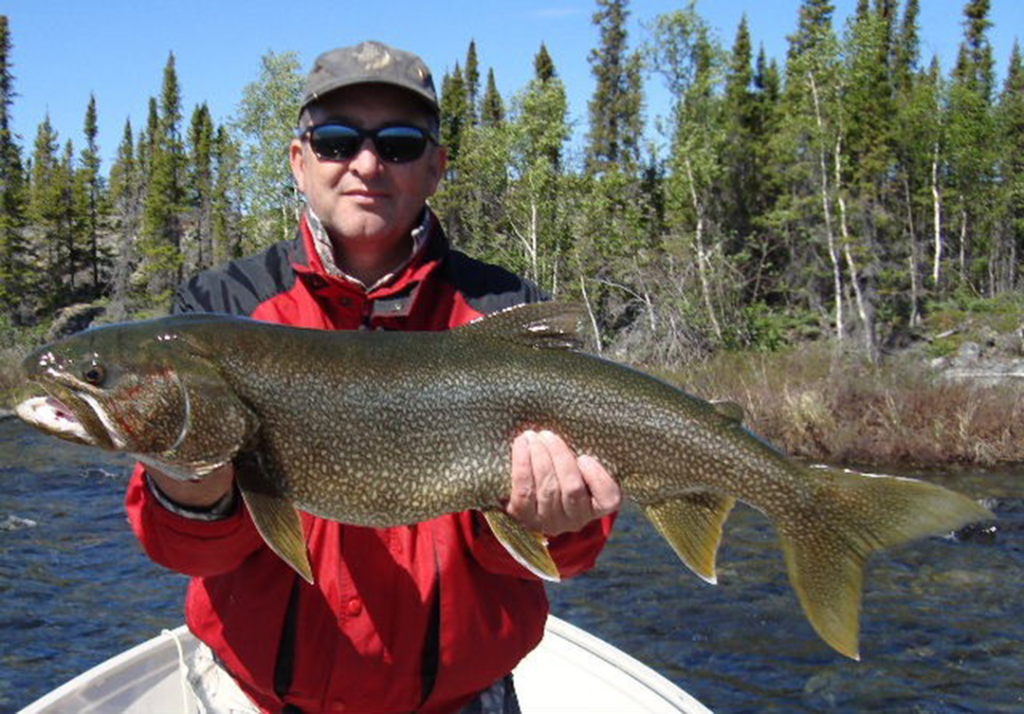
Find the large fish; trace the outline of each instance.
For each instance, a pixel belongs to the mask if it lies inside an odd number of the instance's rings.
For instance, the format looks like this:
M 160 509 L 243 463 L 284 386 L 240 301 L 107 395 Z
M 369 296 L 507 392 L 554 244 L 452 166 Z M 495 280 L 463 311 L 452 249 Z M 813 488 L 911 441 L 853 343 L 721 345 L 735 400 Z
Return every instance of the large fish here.
M 128 453 L 181 477 L 205 474 L 234 459 L 239 489 L 264 540 L 306 579 L 312 578 L 296 508 L 340 522 L 379 527 L 407 524 L 466 509 L 482 510 L 499 540 L 526 566 L 548 580 L 559 576 L 540 535 L 527 532 L 501 509 L 510 491 L 510 444 L 525 429 L 549 429 L 563 436 L 576 451 L 598 457 L 693 572 L 714 583 L 715 558 L 725 520 L 737 498 L 764 512 L 778 531 L 792 584 L 812 625 L 826 642 L 848 657 L 857 658 L 863 562 L 874 550 L 993 516 L 971 499 L 922 481 L 803 467 L 745 429 L 735 415 L 638 371 L 578 351 L 577 308 L 549 303 L 511 309 L 446 333 L 328 332 L 275 325 L 222 315 L 193 314 L 91 329 L 40 349 L 25 359 L 25 375 L 49 394 L 19 404 L 17 413 L 33 426 L 68 440 Z

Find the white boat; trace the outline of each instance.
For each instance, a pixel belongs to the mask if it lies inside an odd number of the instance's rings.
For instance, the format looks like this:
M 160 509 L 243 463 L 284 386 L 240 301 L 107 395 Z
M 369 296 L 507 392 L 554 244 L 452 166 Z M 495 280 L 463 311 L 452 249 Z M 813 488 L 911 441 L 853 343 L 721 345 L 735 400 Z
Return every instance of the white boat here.
M 542 644 L 519 664 L 514 673 L 517 692 L 523 714 L 548 713 L 626 714 L 630 713 L 673 714 L 709 714 L 710 710 L 666 678 L 608 643 L 558 618 L 550 616 Z M 166 632 L 102 663 L 69 681 L 23 709 L 19 714 L 191 714 L 195 709 L 180 662 L 191 655 L 197 642 L 184 625 L 171 632 Z

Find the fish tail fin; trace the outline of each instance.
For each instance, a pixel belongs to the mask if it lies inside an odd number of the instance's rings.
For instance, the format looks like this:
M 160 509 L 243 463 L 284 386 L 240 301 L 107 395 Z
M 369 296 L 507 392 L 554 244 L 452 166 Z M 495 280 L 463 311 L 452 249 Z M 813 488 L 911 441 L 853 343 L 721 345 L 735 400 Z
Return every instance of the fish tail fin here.
M 706 581 L 713 584 L 717 583 L 715 562 L 724 524 L 735 503 L 735 498 L 711 492 L 693 492 L 656 504 L 644 505 L 644 512 L 655 527 L 668 542 L 679 557 L 693 572 Z
M 877 476 L 830 469 L 815 469 L 812 475 L 819 492 L 813 502 L 814 513 L 791 508 L 788 519 L 776 521 L 791 582 L 806 615 L 817 633 L 838 652 L 855 660 L 859 659 L 859 621 L 864 563 L 872 552 L 924 536 L 953 531 L 968 523 L 995 518 L 990 511 L 967 497 L 936 485 L 914 479 L 886 476 Z
M 561 580 L 559 571 L 548 550 L 545 537 L 541 534 L 527 529 L 504 512 L 494 510 L 483 513 L 493 533 L 514 559 L 534 574 L 543 579 L 556 582 Z

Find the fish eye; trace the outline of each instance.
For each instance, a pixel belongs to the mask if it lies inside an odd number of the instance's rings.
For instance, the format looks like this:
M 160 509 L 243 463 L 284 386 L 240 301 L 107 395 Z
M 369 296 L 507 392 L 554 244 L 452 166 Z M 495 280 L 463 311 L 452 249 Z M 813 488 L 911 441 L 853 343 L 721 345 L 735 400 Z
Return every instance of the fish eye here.
M 104 381 L 106 377 L 106 372 L 102 365 L 98 364 L 91 364 L 83 370 L 82 375 L 83 381 L 94 386 L 100 386 Z

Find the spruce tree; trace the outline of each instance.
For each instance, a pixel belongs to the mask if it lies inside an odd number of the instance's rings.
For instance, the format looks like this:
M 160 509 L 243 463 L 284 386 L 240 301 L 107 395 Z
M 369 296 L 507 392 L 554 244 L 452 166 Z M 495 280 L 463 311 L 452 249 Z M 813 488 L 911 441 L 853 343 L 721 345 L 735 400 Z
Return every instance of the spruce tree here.
M 1021 54 L 1019 43 L 1015 42 L 1012 51 L 1003 88 L 1000 95 L 998 108 L 1001 179 L 1001 207 L 1002 221 L 1008 255 L 1005 288 L 1009 290 L 1016 288 L 1018 282 L 1017 267 L 1024 254 L 1024 59 Z
M 481 124 L 485 127 L 499 127 L 503 124 L 505 116 L 504 104 L 496 84 L 493 68 L 488 69 L 487 86 L 482 100 L 481 109 Z
M 37 128 L 31 160 L 28 212 L 29 222 L 33 229 L 31 252 L 38 256 L 40 263 L 40 271 L 46 276 L 45 287 L 46 293 L 40 296 L 44 302 L 50 305 L 60 304 L 66 297 L 63 284 L 62 262 L 66 267 L 67 261 L 62 261 L 63 254 L 62 231 L 63 210 L 58 151 L 59 139 L 47 114 Z
M 26 179 L 19 146 L 11 129 L 10 109 L 14 96 L 13 84 L 14 78 L 10 68 L 9 57 L 12 46 L 7 15 L 0 15 L 0 309 L 5 317 L 18 324 L 26 317 L 19 308 L 24 303 L 26 292 L 31 283 L 31 273 L 26 254 L 25 225 L 26 199 Z
M 187 173 L 188 178 L 185 198 L 190 226 L 186 256 L 186 272 L 190 273 L 212 267 L 211 217 L 214 127 L 206 103 L 196 105 L 192 115 L 188 134 Z
M 101 277 L 103 258 L 100 251 L 99 238 L 104 210 L 103 202 L 104 194 L 103 178 L 100 172 L 101 162 L 97 140 L 98 130 L 96 100 L 91 94 L 85 117 L 83 131 L 86 141 L 81 157 L 81 179 L 85 205 L 81 209 L 84 226 L 83 232 L 87 245 L 88 266 L 92 280 L 92 290 L 95 297 L 101 293 Z
M 465 79 L 460 65 L 457 62 L 451 74 L 446 74 L 442 81 L 442 90 L 440 102 L 441 116 L 441 124 L 440 139 L 442 144 L 447 147 L 451 164 L 450 169 L 453 173 L 457 170 L 463 135 L 471 124 L 471 111 L 467 100 L 468 94 L 466 88 Z
M 127 118 L 114 163 L 111 167 L 109 178 L 109 192 L 115 235 L 115 258 L 111 274 L 112 312 L 117 319 L 125 318 L 130 298 L 130 281 L 137 264 L 136 243 L 142 209 L 143 186 L 139 161 L 136 154 L 135 142 L 131 121 Z
M 141 255 L 150 295 L 157 305 L 170 298 L 172 289 L 182 280 L 181 225 L 179 212 L 182 201 L 182 148 L 180 136 L 181 109 L 180 104 L 180 93 L 175 66 L 175 59 L 172 52 L 165 66 L 159 105 L 159 113 L 155 134 L 150 136 L 149 175 L 141 227 L 142 231 Z
M 587 165 L 589 173 L 600 173 L 612 168 L 620 168 L 631 174 L 639 163 L 639 149 L 643 130 L 641 111 L 642 107 L 641 60 L 639 53 L 629 53 L 626 21 L 628 17 L 627 0 L 597 0 L 598 8 L 592 18 L 600 33 L 599 46 L 590 53 L 589 60 L 596 83 L 595 91 L 589 103 L 590 126 L 587 141 Z
M 470 125 L 476 125 L 479 120 L 480 76 L 478 55 L 475 40 L 471 40 L 467 52 L 465 68 L 463 75 L 466 94 L 467 114 Z

